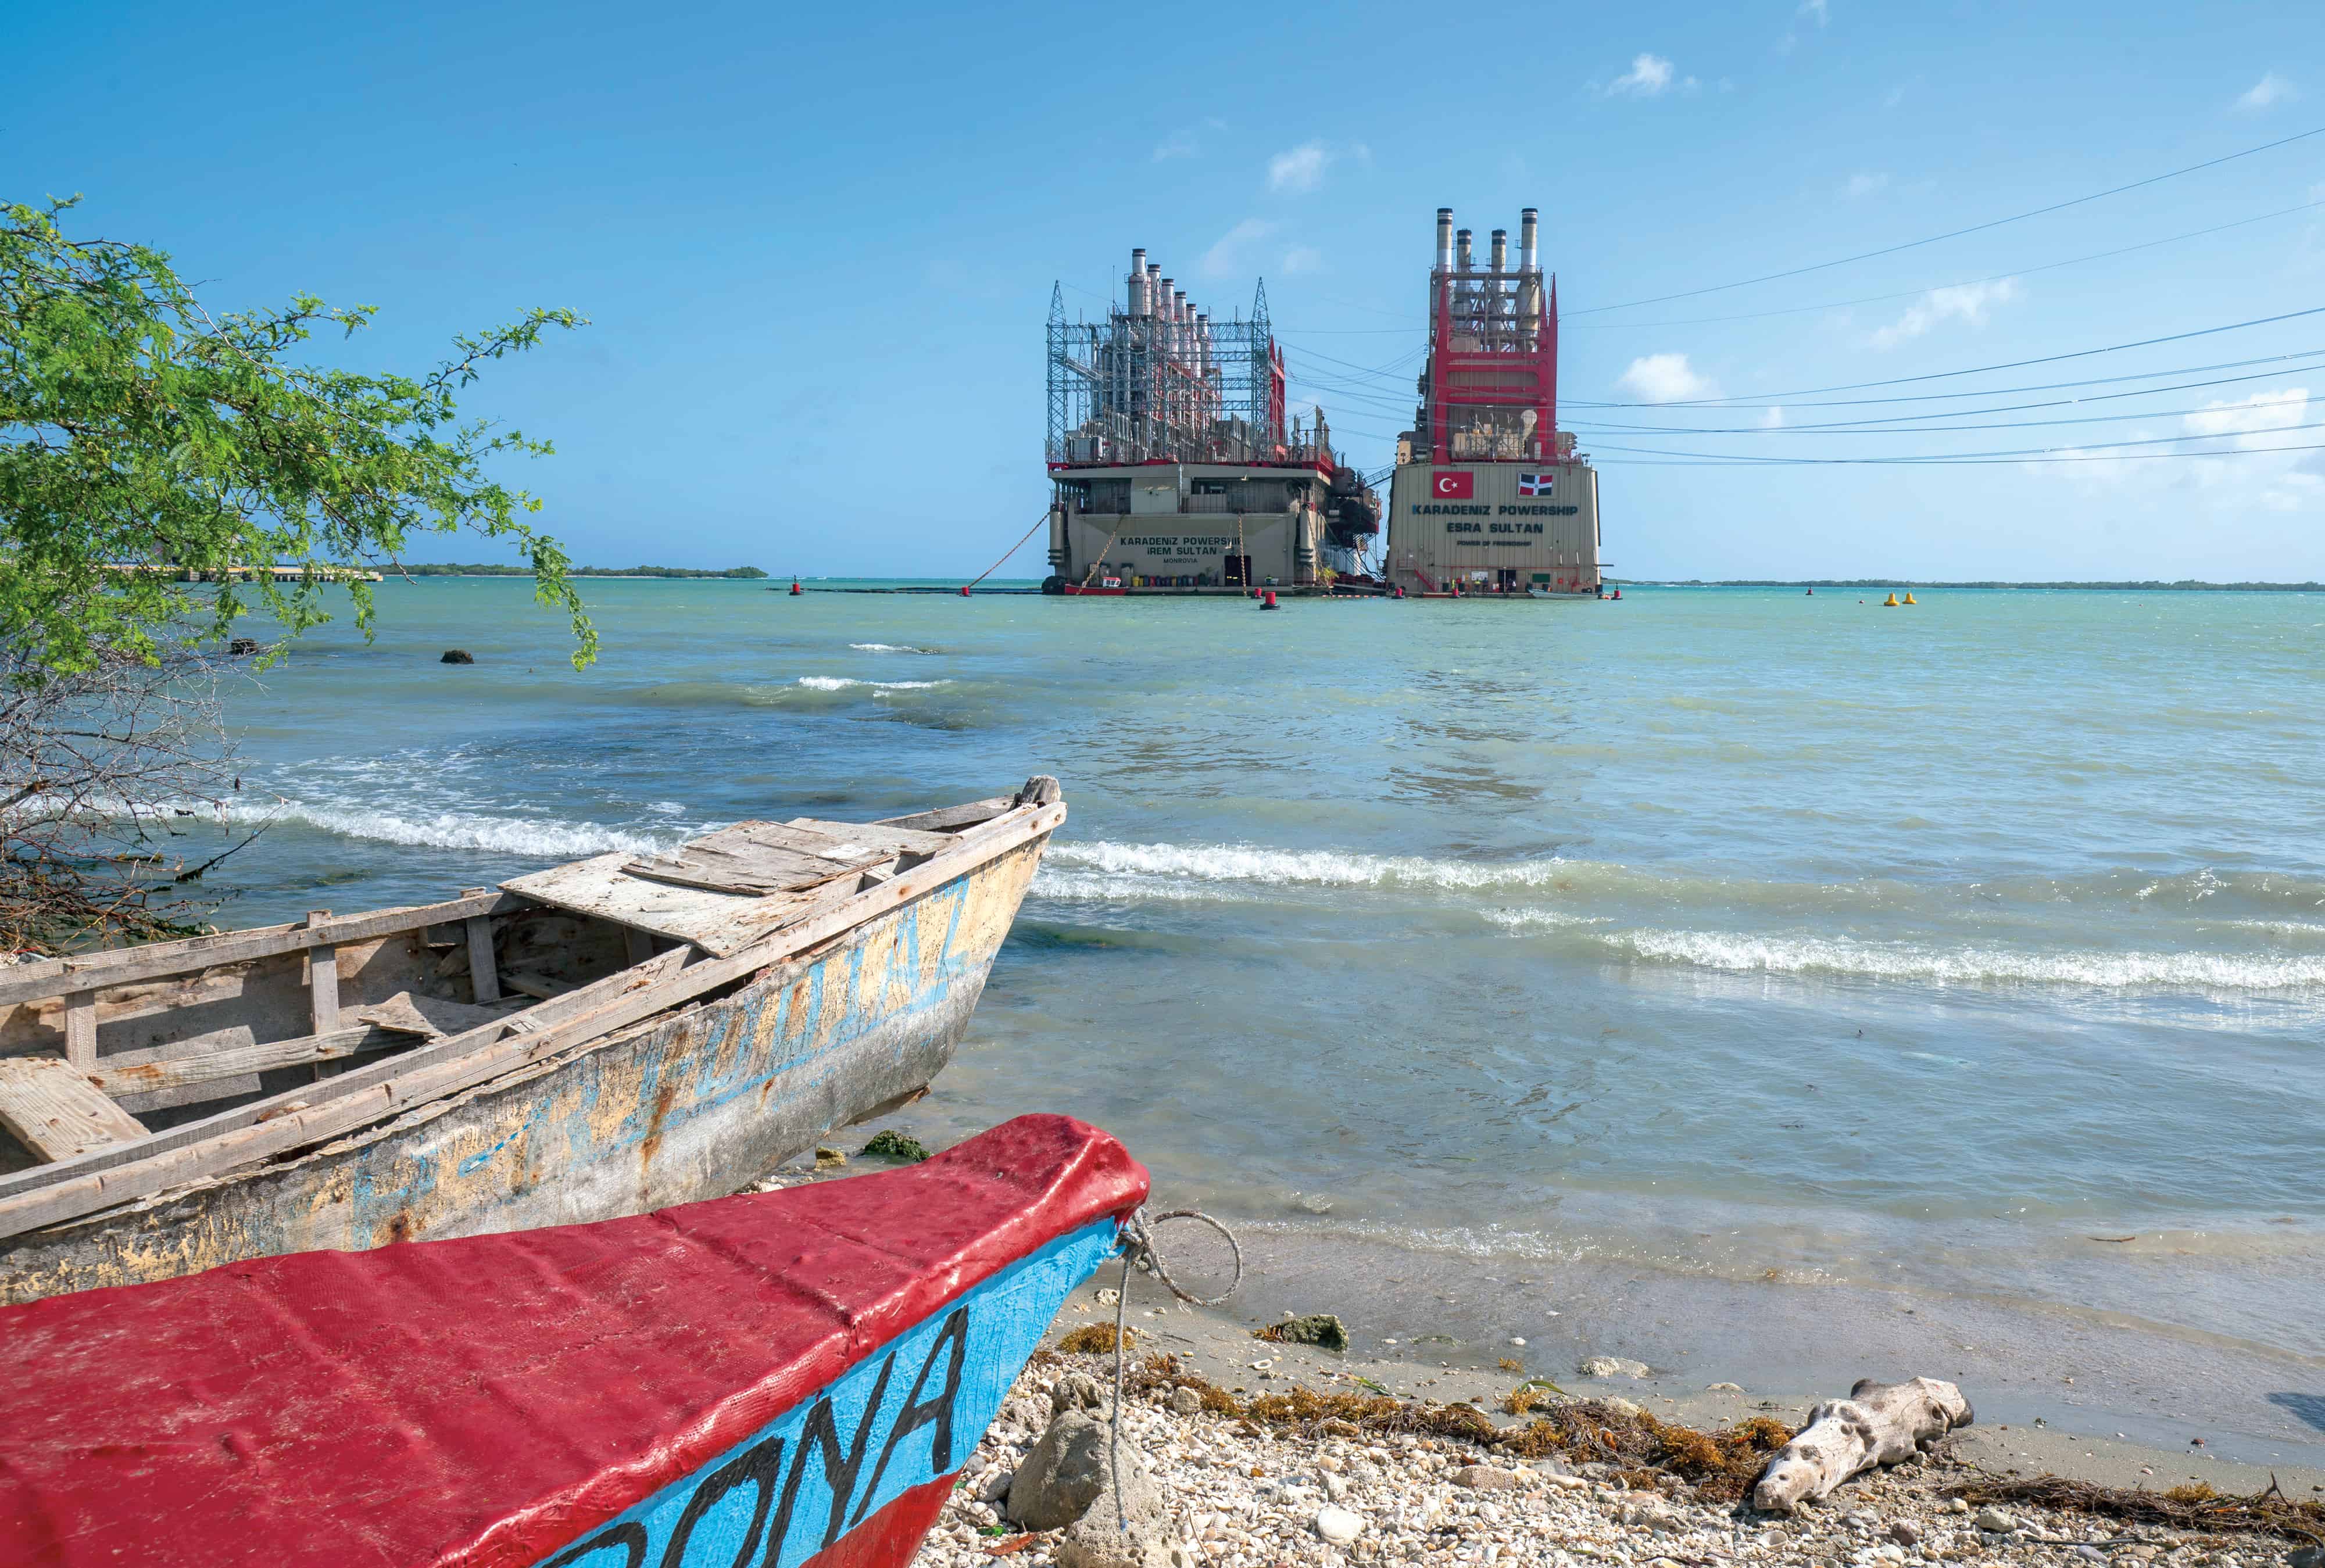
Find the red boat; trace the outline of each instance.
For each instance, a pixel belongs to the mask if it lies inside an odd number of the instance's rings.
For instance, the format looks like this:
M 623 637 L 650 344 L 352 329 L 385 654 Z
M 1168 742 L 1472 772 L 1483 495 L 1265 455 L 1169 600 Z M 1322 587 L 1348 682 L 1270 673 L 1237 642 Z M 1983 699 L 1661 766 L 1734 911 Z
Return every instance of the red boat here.
M 343 1564 L 622 1568 L 697 1562 L 792 1568 L 902 1568 L 912 1556 L 1011 1384 L 1068 1294 L 1116 1250 L 1119 1227 L 1147 1194 L 1147 1174 L 1108 1134 L 1061 1116 L 1025 1116 L 898 1171 L 588 1224 L 237 1262 L 183 1278 L 59 1296 L 0 1311 L 0 1556 L 12 1565 Z

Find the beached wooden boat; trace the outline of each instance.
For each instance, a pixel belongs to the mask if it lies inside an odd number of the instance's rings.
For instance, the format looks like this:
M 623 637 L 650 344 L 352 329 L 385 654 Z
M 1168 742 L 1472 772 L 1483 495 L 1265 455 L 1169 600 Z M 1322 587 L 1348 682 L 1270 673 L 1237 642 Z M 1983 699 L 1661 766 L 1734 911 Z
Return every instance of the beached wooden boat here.
M 449 901 L 0 968 L 0 1303 L 187 1274 L 241 1259 L 597 1220 L 727 1194 L 836 1129 L 914 1098 L 948 1061 L 1064 807 L 1055 779 L 1039 777 L 1014 795 L 876 823 L 740 823 L 663 858 L 613 853 L 532 874 Z
M 663 1564 L 903 1568 L 1066 1296 L 1116 1249 L 1118 1227 L 1147 1194 L 1147 1173 L 1107 1134 L 1061 1116 L 1026 1116 L 896 1172 L 696 1204 L 630 1219 L 347 1253 L 305 1253 L 0 1309 L 9 1373 L 0 1387 L 0 1554 L 23 1568 L 186 1568 L 304 1563 L 404 1568 L 651 1568 Z

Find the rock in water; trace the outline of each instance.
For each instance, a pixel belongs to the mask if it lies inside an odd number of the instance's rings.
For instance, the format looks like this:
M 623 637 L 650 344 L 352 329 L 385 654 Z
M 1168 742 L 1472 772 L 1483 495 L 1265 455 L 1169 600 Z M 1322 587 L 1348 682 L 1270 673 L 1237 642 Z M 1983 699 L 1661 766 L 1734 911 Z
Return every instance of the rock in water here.
M 1318 1314 L 1305 1316 L 1288 1317 L 1256 1333 L 1256 1336 L 1274 1342 L 1310 1345 L 1333 1351 L 1345 1351 L 1349 1344 L 1345 1326 L 1336 1314 Z
M 454 649 L 447 650 L 440 656 L 440 663 L 450 665 L 470 665 L 475 662 L 473 656 L 465 650 Z
M 1635 1379 L 1648 1377 L 1650 1370 L 1645 1363 L 1632 1359 L 1608 1356 L 1593 1356 L 1579 1362 L 1576 1370 L 1582 1376 L 1591 1378 L 1626 1377 Z
M 1336 1545 L 1346 1545 L 1353 1542 L 1364 1532 L 1365 1522 L 1361 1517 L 1346 1508 L 1327 1505 L 1319 1509 L 1313 1522 L 1313 1527 L 1317 1536 L 1326 1543 Z
M 862 1156 L 887 1158 L 912 1164 L 931 1158 L 929 1150 L 916 1139 L 907 1133 L 886 1129 L 872 1137 L 859 1152 Z

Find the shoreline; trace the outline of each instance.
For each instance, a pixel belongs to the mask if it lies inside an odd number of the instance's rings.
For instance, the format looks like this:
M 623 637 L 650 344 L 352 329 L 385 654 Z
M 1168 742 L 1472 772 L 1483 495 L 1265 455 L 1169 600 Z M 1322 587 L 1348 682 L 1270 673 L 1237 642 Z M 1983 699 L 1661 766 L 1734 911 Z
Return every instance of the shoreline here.
M 2015 1468 L 2113 1485 L 2157 1489 L 2199 1481 L 2226 1492 L 2260 1490 L 2274 1472 L 2289 1494 L 2325 1498 L 2325 1361 L 2095 1311 L 2071 1311 L 1970 1295 L 1850 1285 L 1748 1280 L 1662 1271 L 1627 1261 L 1498 1259 L 1426 1256 L 1384 1242 L 1280 1233 L 1231 1220 L 1246 1261 L 1242 1288 L 1224 1307 L 1188 1309 L 1169 1302 L 1149 1280 L 1133 1278 L 1130 1325 L 1222 1386 L 1260 1391 L 1250 1362 L 1273 1355 L 1311 1375 L 1367 1379 L 1397 1397 L 1483 1403 L 1490 1411 L 1524 1378 L 1547 1378 L 1578 1397 L 1622 1397 L 1690 1425 L 1718 1425 L 1764 1414 L 1796 1422 L 1816 1400 L 1841 1397 L 1859 1376 L 1889 1382 L 1922 1374 L 1959 1385 L 1979 1416 L 1955 1441 L 1999 1472 Z M 1163 1227 L 1157 1243 L 1173 1272 L 1197 1295 L 1215 1295 L 1229 1277 L 1226 1249 L 1187 1224 Z M 1291 1314 L 1339 1316 L 1351 1342 L 1345 1354 L 1264 1345 L 1250 1331 Z M 1069 1300 L 1050 1336 L 1112 1317 L 1093 1305 L 1117 1276 L 1110 1267 Z M 1645 1364 L 1645 1377 L 1580 1378 L 1579 1363 L 1603 1355 Z M 773 1178 L 785 1184 L 836 1178 L 877 1166 L 858 1164 L 817 1173 L 789 1167 Z M 892 1116 L 850 1130 L 854 1141 L 908 1120 Z
M 1646 1409 L 1596 1387 L 1570 1388 L 1574 1399 L 1514 1418 L 1489 1407 L 1493 1430 L 1453 1409 L 1450 1388 L 1431 1399 L 1381 1400 L 1372 1371 L 1428 1369 L 1253 1340 L 1247 1330 L 1179 1308 L 1144 1276 L 1133 1279 L 1126 1320 L 1147 1330 L 1129 1353 L 1119 1418 L 1130 1535 L 1113 1527 L 1109 1489 L 1064 1530 L 1033 1529 L 1011 1517 L 1019 1473 L 1046 1474 L 1040 1440 L 1061 1412 L 1085 1411 L 1106 1430 L 1116 1365 L 1111 1352 L 1064 1353 L 1055 1344 L 1076 1329 L 1113 1330 L 1113 1269 L 1103 1268 L 1070 1298 L 972 1455 L 917 1560 L 943 1568 L 985 1568 L 996 1556 L 1069 1568 L 1339 1568 L 1346 1563 L 1705 1567 L 1740 1561 L 1797 1568 L 1955 1563 L 2052 1568 L 2069 1563 L 2226 1568 L 2279 1561 L 2308 1543 L 2325 1490 L 2315 1473 L 2216 1466 L 2203 1479 L 2221 1498 L 2256 1495 L 2272 1484 L 2300 1510 L 2281 1508 L 2263 1529 L 2229 1529 L 2192 1511 L 2196 1492 L 2157 1503 L 2098 1495 L 2062 1481 L 2158 1493 L 2172 1482 L 2139 1480 L 2136 1460 L 2177 1458 L 2125 1448 L 2096 1462 L 2054 1433 L 2036 1437 L 1974 1422 L 1892 1469 L 1867 1470 L 1789 1516 L 1759 1514 L 1738 1501 L 1778 1436 L 1761 1431 L 1747 1448 L 1705 1443 L 1755 1416 L 1796 1427 L 1806 1411 L 1727 1393 L 1727 1409 L 1688 1409 L 1658 1398 Z M 1672 1424 L 1705 1429 L 1665 1443 Z

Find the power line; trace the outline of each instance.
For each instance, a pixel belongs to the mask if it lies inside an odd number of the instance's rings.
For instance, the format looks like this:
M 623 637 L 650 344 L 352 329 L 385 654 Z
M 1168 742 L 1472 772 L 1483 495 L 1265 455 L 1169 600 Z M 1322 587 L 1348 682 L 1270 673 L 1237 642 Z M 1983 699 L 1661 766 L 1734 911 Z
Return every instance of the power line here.
M 1860 422 L 1724 428 L 1683 429 L 1630 426 L 1576 427 L 1580 429 L 1631 436 L 1675 435 L 1894 435 L 1983 430 L 2033 429 L 2105 422 L 2172 418 L 2222 411 L 2222 404 L 2209 408 L 2162 410 L 2041 420 L 2009 420 L 1981 423 L 1925 426 L 1905 431 L 1892 428 L 1876 428 Z M 2304 405 L 2310 401 L 2305 392 L 2299 399 L 2287 398 L 2224 406 L 2232 409 L 2273 407 L 2296 401 Z
M 1561 324 L 1587 330 L 1639 330 L 1770 318 L 1907 299 L 1943 289 L 1971 287 L 2094 262 L 2220 233 L 2325 207 L 2325 198 L 2203 228 L 2089 254 L 1992 273 L 1981 277 L 1884 293 L 1767 310 L 1704 318 L 1607 323 L 1564 320 L 1585 311 L 1563 312 Z M 1283 328 L 1305 336 L 1371 336 L 1401 335 L 1426 325 L 1425 317 L 1403 318 L 1413 324 L 1402 328 Z
M 2239 160 L 2324 134 L 2323 126 L 2264 144 L 2045 207 L 1933 235 L 1848 256 L 1731 282 L 1563 313 L 1577 317 L 1726 291 L 1888 255 L 2053 213 Z
M 1633 408 L 1720 407 L 1739 403 L 1908 384 L 2061 362 L 2204 337 L 2325 313 L 2325 305 L 2236 323 L 2084 350 L 1964 369 L 1862 383 L 1718 398 L 1678 400 L 1668 402 L 1573 402 L 1570 406 L 1607 409 Z
M 1800 458 L 1765 460 L 1765 466 L 1801 466 L 1805 464 L 1864 465 L 2005 466 L 2079 462 L 2125 462 L 2217 458 L 2289 452 L 2325 451 L 2325 442 L 2200 452 L 2130 453 L 2111 456 L 1988 457 L 1811 459 Z M 1678 454 L 1661 457 L 1615 457 L 1608 466 L 1735 466 L 1735 460 L 1716 457 L 1709 461 L 1689 461 Z
M 1910 298 L 1944 289 L 1967 288 L 2109 258 L 2190 239 L 2212 235 L 2325 206 L 2325 200 L 2319 200 L 2207 228 L 2061 261 L 1995 273 L 1979 278 L 1871 296 L 1737 315 L 1650 322 L 1600 323 L 1571 322 L 1578 329 L 1642 329 L 1750 320 L 1807 313 Z
M 2225 431 L 2206 435 L 2186 435 L 2113 442 L 2086 443 L 2072 447 L 2013 449 L 1966 453 L 1829 457 L 1762 457 L 1751 455 L 1684 452 L 1614 446 L 1594 447 L 1598 451 L 1640 454 L 1651 457 L 1696 458 L 1720 465 L 1772 466 L 1818 466 L 1941 464 L 1984 459 L 2032 459 L 2059 453 L 2085 453 L 2168 445 L 2189 441 L 2228 439 L 2262 432 Z M 2309 447 L 2233 448 L 2228 450 L 2166 454 L 2185 457 L 2233 456 L 2242 451 L 2304 450 Z M 2325 428 L 2325 420 L 2277 427 L 2271 434 Z
M 2325 354 L 2325 348 L 2236 361 L 2053 383 L 2036 383 L 2024 386 L 1874 399 L 1840 399 L 1820 401 L 1760 405 L 1749 403 L 1725 405 L 1720 411 L 1744 411 L 1755 407 L 1787 408 L 1837 408 L 1937 401 L 2103 385 L 2257 364 L 2283 365 L 2289 361 L 2311 359 Z M 2236 383 L 2283 374 L 2282 370 L 2179 383 L 2061 401 L 2067 402 L 2153 395 L 2164 392 Z M 1568 407 L 1677 407 L 1685 405 L 1599 404 L 1570 399 Z M 1993 411 L 1944 410 L 1900 419 L 1938 418 L 1958 413 Z M 2054 405 L 2029 404 L 2029 408 Z
M 1953 410 L 1877 418 L 1863 418 L 1819 423 L 1716 428 L 1689 428 L 1575 420 L 1573 428 L 1623 434 L 1759 434 L 1778 432 L 1913 433 L 1900 429 L 1912 421 L 2033 410 L 2130 398 L 2147 398 L 2166 392 L 2274 378 L 2283 371 L 2087 397 L 1968 410 Z M 2172 417 L 2210 410 L 2148 410 L 2132 413 L 2049 421 L 2016 421 L 1984 426 L 1919 426 L 1922 429 L 1946 429 L 2000 428 L 2046 423 L 2076 423 L 2111 420 Z

